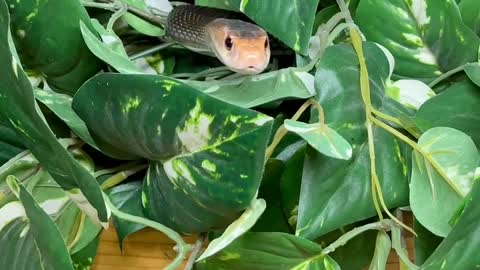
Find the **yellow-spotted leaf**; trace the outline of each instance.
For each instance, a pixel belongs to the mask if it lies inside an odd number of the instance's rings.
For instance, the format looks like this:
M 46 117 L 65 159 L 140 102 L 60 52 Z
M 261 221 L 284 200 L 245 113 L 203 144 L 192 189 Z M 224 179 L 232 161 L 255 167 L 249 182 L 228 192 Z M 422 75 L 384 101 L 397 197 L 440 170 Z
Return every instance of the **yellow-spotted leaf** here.
M 311 124 L 290 120 L 285 120 L 284 124 L 286 129 L 297 134 L 307 141 L 309 145 L 318 151 L 330 157 L 347 160 L 351 158 L 352 154 L 352 147 L 343 137 L 323 123 L 315 123 Z
M 269 138 L 272 122 L 272 118 L 252 110 L 241 108 L 216 99 L 179 81 L 164 76 L 106 73 L 97 75 L 83 85 L 73 100 L 73 108 L 86 124 L 96 144 L 102 152 L 114 158 L 127 160 L 142 159 L 150 159 L 150 165 L 144 180 L 142 202 L 148 216 L 182 232 L 192 232 L 205 231 L 215 228 L 224 228 L 238 217 L 250 204 L 258 190 L 263 171 L 266 145 Z

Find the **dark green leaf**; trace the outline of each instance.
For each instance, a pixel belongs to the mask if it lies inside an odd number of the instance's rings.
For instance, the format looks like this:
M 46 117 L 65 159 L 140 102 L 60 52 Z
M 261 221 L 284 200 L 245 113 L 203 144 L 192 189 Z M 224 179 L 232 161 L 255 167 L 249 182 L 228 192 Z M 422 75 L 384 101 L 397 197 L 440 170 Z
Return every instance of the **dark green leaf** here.
M 0 121 L 0 167 L 9 160 L 24 150 L 25 150 L 25 146 L 21 139 L 16 134 L 14 130 L 5 122 Z
M 162 76 L 123 74 L 99 74 L 84 84 L 75 97 L 73 103 L 73 108 L 85 122 L 96 143 L 102 151 L 111 156 L 122 159 L 144 158 L 152 160 L 144 184 L 143 204 L 149 216 L 171 227 L 185 232 L 202 231 L 225 226 L 236 218 L 250 203 L 257 191 L 263 170 L 265 150 L 271 127 L 271 118 L 253 111 L 237 107 L 213 98 L 180 82 Z
M 93 31 L 87 12 L 78 0 L 66 1 L 28 0 L 23 1 L 7 0 L 11 15 L 12 33 L 23 64 L 30 68 L 46 75 L 48 84 L 57 90 L 71 94 L 75 93 L 82 83 L 101 69 L 101 62 L 89 50 L 83 40 L 80 30 L 80 20 L 84 23 Z
M 466 26 L 462 22 L 457 4 L 453 1 L 423 0 L 415 1 L 393 0 L 386 1 L 380 0 L 361 0 L 357 9 L 355 20 L 367 40 L 379 43 L 386 47 L 394 56 L 396 61 L 395 74 L 402 76 L 430 80 L 445 72 L 469 62 L 476 61 L 480 42 L 479 38 Z
M 143 216 L 142 197 L 142 181 L 132 181 L 109 189 L 106 193 L 114 205 L 123 212 L 131 214 L 137 216 Z M 113 218 L 113 222 L 118 237 L 118 241 L 121 249 L 123 249 L 123 241 L 130 235 L 146 227 L 144 225 L 127 221 L 114 217 Z
M 325 115 L 325 123 L 331 128 L 337 132 L 351 144 L 353 149 L 353 154 L 350 160 L 346 161 L 329 158 L 310 148 L 307 149 L 302 182 L 297 229 L 295 234 L 309 239 L 313 239 L 337 228 L 375 215 L 372 199 L 370 180 L 370 165 L 364 107 L 359 87 L 359 71 L 357 57 L 352 47 L 348 45 L 337 45 L 328 47 L 322 58 L 316 76 L 317 99 L 323 108 Z M 406 205 L 408 198 L 408 164 L 406 160 L 410 150 L 405 145 L 400 143 L 384 130 L 374 127 L 374 137 L 377 173 L 382 187 L 384 198 L 388 208 Z M 387 98 L 384 94 L 383 84 L 389 75 L 389 65 L 386 57 L 382 50 L 375 44 L 366 42 L 363 46 L 369 73 L 372 103 L 378 110 L 382 110 L 383 102 Z M 313 122 L 319 121 L 313 118 Z
M 435 250 L 441 242 L 443 238 L 437 236 L 432 233 L 420 224 L 417 219 L 414 219 L 414 226 L 413 228 L 417 234 L 414 240 L 415 262 L 418 265 L 422 265 L 430 256 Z
M 90 270 L 93 265 L 95 258 L 97 254 L 98 246 L 100 241 L 100 237 L 99 236 L 94 239 L 94 240 L 90 242 L 90 244 L 81 250 L 75 253 L 71 256 L 75 270 Z
M 430 99 L 421 106 L 415 117 L 415 121 L 417 125 L 422 131 L 426 131 L 431 128 L 436 127 L 451 127 L 459 130 L 472 137 L 476 145 L 480 145 L 480 114 L 474 112 L 480 107 L 480 89 L 470 81 L 466 80 L 455 83 L 446 90 L 438 95 Z
M 24 140 L 25 144 L 55 180 L 86 213 L 95 221 L 107 222 L 107 213 L 100 189 L 94 177 L 86 170 L 63 148 L 45 122 L 35 102 L 32 88 L 29 81 L 16 57 L 16 52 L 12 45 L 8 27 L 9 23 L 8 10 L 6 5 L 3 1 L 0 5 L 0 62 L 9 63 L 0 75 L 0 113 L 2 117 L 8 120 L 18 135 Z M 67 3 L 77 3 L 72 1 Z
M 470 63 L 466 65 L 464 69 L 467 75 L 470 79 L 473 82 L 478 86 L 480 86 L 480 64 L 478 63 Z
M 264 270 L 275 270 L 279 269 L 286 270 L 339 270 L 340 268 L 335 261 L 328 256 L 322 254 L 322 250 L 320 246 L 305 239 L 288 234 L 282 233 L 247 233 L 217 254 L 195 264 L 195 270 L 243 270 L 247 269 Z

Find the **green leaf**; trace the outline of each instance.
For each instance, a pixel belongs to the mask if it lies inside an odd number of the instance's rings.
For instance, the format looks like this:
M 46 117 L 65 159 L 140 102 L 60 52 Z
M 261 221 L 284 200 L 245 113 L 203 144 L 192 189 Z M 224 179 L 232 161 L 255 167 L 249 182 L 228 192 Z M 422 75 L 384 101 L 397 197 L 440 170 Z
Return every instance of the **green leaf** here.
M 9 160 L 24 150 L 25 150 L 25 146 L 21 139 L 17 136 L 15 132 L 7 123 L 0 120 L 0 167 Z M 0 199 L 1 201 L 1 194 Z
M 207 248 L 197 260 L 197 262 L 205 259 L 214 255 L 229 245 L 248 231 L 252 227 L 262 214 L 266 208 L 266 204 L 265 200 L 261 199 L 255 199 L 251 204 L 241 216 L 235 221 L 227 227 L 223 234 L 219 237 L 211 241 Z
M 340 269 L 337 263 L 327 255 L 322 254 L 322 250 L 320 246 L 305 239 L 288 234 L 282 233 L 247 233 L 227 247 L 215 255 L 199 262 L 195 263 L 195 269 L 200 270 L 238 270 L 250 269 L 261 270 L 271 270 L 276 269 L 289 270 L 331 270 Z
M 472 30 L 478 35 L 480 36 L 480 6 L 477 0 L 462 0 L 459 5 L 459 7 L 463 22 Z
M 478 63 L 470 63 L 464 66 L 465 73 L 466 73 L 470 80 L 478 86 L 480 86 L 480 64 Z
M 95 142 L 104 153 L 119 159 L 132 159 L 145 158 L 151 161 L 144 183 L 143 204 L 146 209 L 148 216 L 170 227 L 185 232 L 197 232 L 217 228 L 223 228 L 238 217 L 241 212 L 248 207 L 258 189 L 263 171 L 265 148 L 270 134 L 272 118 L 250 110 L 237 107 L 213 98 L 182 83 L 163 76 L 123 74 L 100 74 L 85 83 L 73 99 L 73 108 L 85 122 Z
M 416 110 L 424 103 L 429 99 L 435 95 L 435 93 L 429 86 L 422 82 L 417 80 L 398 80 L 387 86 L 386 90 L 386 94 L 396 101 L 408 108 Z
M 72 98 L 68 95 L 57 93 L 50 91 L 46 91 L 35 89 L 34 92 L 35 98 L 46 106 L 53 112 L 71 128 L 75 134 L 79 136 L 83 141 L 96 148 L 97 148 L 94 142 L 89 133 L 87 128 L 84 123 L 73 110 L 71 107 L 72 102 Z
M 293 68 L 288 68 L 261 74 L 254 76 L 249 76 L 233 80 L 209 81 L 203 81 L 185 80 L 183 82 L 203 91 L 208 94 L 219 99 L 232 104 L 247 108 L 255 107 L 261 105 L 271 102 L 289 98 L 304 99 L 315 95 L 314 83 L 314 79 L 312 75 L 306 72 Z
M 369 270 L 381 270 L 386 269 L 386 267 L 391 248 L 391 243 L 390 238 L 387 233 L 383 231 L 379 231 L 377 235 L 375 251 L 372 261 L 370 265 Z
M 443 73 L 468 62 L 476 61 L 480 42 L 479 38 L 466 26 L 462 22 L 458 8 L 454 1 L 423 0 L 414 1 L 394 0 L 387 1 L 379 0 L 364 0 L 359 3 L 354 20 L 368 40 L 379 43 L 387 48 L 394 56 L 396 61 L 395 74 L 404 77 L 416 78 L 429 81 Z
M 417 234 L 414 240 L 414 246 L 415 262 L 417 265 L 421 265 L 428 259 L 438 246 L 442 242 L 443 238 L 437 236 L 432 233 L 427 229 L 419 223 L 417 219 L 414 219 L 413 228 Z
M 309 124 L 301 122 L 289 120 L 285 120 L 285 128 L 289 131 L 294 132 L 306 140 L 309 144 L 311 146 L 318 151 L 328 156 L 335 158 L 347 160 L 351 158 L 352 154 L 352 149 L 350 144 L 336 132 L 323 123 L 317 123 Z
M 480 207 L 477 206 L 480 204 L 480 181 L 475 181 L 475 185 L 472 189 L 472 194 L 471 198 L 467 203 L 465 210 L 455 226 L 434 252 L 422 266 L 420 270 L 431 270 L 446 269 L 475 269 L 480 263 L 480 257 L 478 256 L 478 252 L 480 245 L 480 219 L 478 218 L 480 215 Z
M 480 106 L 480 89 L 474 84 L 467 80 L 463 80 L 452 85 L 447 89 L 438 95 L 430 99 L 422 105 L 415 116 L 415 122 L 420 129 L 424 132 L 434 127 L 449 127 L 457 129 L 471 136 L 476 144 L 480 146 L 480 114 L 475 113 Z
M 71 257 L 74 264 L 74 269 L 77 270 L 90 270 L 94 263 L 98 248 L 100 240 L 100 236 L 97 236 L 94 240 L 90 242 L 88 246 L 87 246 L 81 250 L 73 254 L 72 255 Z
M 70 94 L 75 93 L 82 83 L 101 69 L 101 61 L 92 54 L 84 43 L 80 30 L 79 21 L 83 22 L 93 31 L 87 12 L 78 0 L 70 1 L 26 0 L 25 1 L 7 0 L 11 15 L 12 33 L 23 64 L 36 71 L 45 74 L 49 85 L 56 90 Z M 41 40 L 41 46 L 38 45 Z
M 279 181 L 284 169 L 284 162 L 277 159 L 270 158 L 266 163 L 264 172 L 258 194 L 258 197 L 264 199 L 266 202 L 266 209 L 255 224 L 250 231 L 261 232 L 285 232 L 290 233 L 291 229 L 286 218 L 285 218 L 282 205 L 282 201 L 278 195 L 281 194 L 280 187 L 280 181 Z
M 474 181 L 474 173 L 480 158 L 478 151 L 474 143 L 469 136 L 455 129 L 443 127 L 439 127 L 430 129 L 421 136 L 418 142 L 418 146 L 425 153 L 424 157 L 420 152 L 413 151 L 412 164 L 413 170 L 410 185 L 410 206 L 415 216 L 422 225 L 434 234 L 444 237 L 449 233 L 451 229 L 448 223 L 453 214 L 460 205 L 464 197 L 469 193 Z M 437 171 L 437 167 L 443 173 L 441 174 Z M 442 174 L 449 178 L 443 179 Z
M 119 38 L 113 31 L 108 31 L 95 19 L 91 20 L 94 29 L 96 30 L 95 35 L 81 20 L 80 24 L 81 32 L 86 44 L 91 52 L 121 73 L 130 73 L 137 74 L 142 73 L 135 64 L 130 61 L 121 40 Z
M 312 31 L 313 24 L 319 0 L 298 0 L 294 1 L 286 0 L 195 0 L 196 4 L 236 10 L 245 14 L 263 28 L 295 51 L 303 54 L 307 53 L 308 46 Z
M 137 216 L 141 216 L 144 217 L 143 213 L 142 198 L 142 181 L 133 181 L 120 185 L 116 186 L 106 191 L 106 193 L 113 204 L 119 209 L 123 212 Z M 123 249 L 123 243 L 126 238 L 130 235 L 146 227 L 145 225 L 131 222 L 113 216 L 113 222 L 118 237 L 118 241 L 121 249 Z
M 151 24 L 143 20 L 132 14 L 128 13 L 123 16 L 126 22 L 133 28 L 139 32 L 143 34 L 156 37 L 165 35 L 165 30 L 157 26 Z M 171 4 L 166 0 L 155 1 L 143 0 L 120 0 L 128 5 L 143 11 L 150 12 L 149 8 L 152 8 L 151 4 L 154 4 L 153 8 L 155 8 L 166 13 L 170 11 L 172 8 Z
M 16 210 L 20 212 L 15 214 L 16 215 L 26 216 L 29 224 L 28 228 L 23 228 L 27 232 L 22 231 L 23 236 L 26 232 L 27 233 L 32 235 L 34 239 L 36 250 L 39 254 L 42 260 L 42 268 L 51 269 L 63 269 L 68 270 L 73 268 L 72 262 L 68 250 L 57 226 L 35 201 L 22 184 L 13 176 L 9 176 L 7 179 L 7 183 L 21 202 L 21 205 L 14 202 L 16 205 Z M 15 264 L 11 265 L 6 265 L 2 262 L 2 266 L 11 269 L 16 269 Z M 14 253 L 12 257 L 14 262 L 19 259 L 18 255 Z M 7 219 L 10 218 L 5 210 L 2 216 L 7 215 Z M 0 233 L 3 227 L 9 223 L 7 223 L 0 227 Z
M 316 76 L 317 99 L 324 111 L 326 124 L 349 142 L 353 149 L 352 158 L 346 161 L 327 157 L 308 147 L 306 153 L 303 171 L 296 235 L 310 239 L 314 239 L 322 235 L 341 227 L 376 215 L 372 202 L 369 153 L 367 141 L 367 131 L 365 127 L 365 116 L 364 105 L 359 87 L 359 67 L 357 57 L 351 45 L 335 45 L 327 48 L 319 64 Z M 408 205 L 408 170 L 407 161 L 410 149 L 404 144 L 399 142 L 384 130 L 374 127 L 373 132 L 375 147 L 377 173 L 380 180 L 384 198 L 388 208 Z M 383 85 L 389 76 L 389 63 L 383 51 L 375 44 L 367 42 L 363 46 L 369 74 L 372 104 L 378 110 L 383 110 L 384 102 L 389 99 L 384 93 Z M 311 122 L 319 122 L 315 117 Z
M 0 5 L 0 62 L 9 63 L 0 75 L 0 111 L 1 117 L 9 121 L 12 126 L 33 154 L 61 187 L 66 191 L 79 207 L 98 223 L 107 221 L 107 213 L 99 186 L 93 176 L 78 163 L 62 146 L 57 140 L 52 132 L 46 124 L 34 99 L 33 91 L 29 81 L 16 57 L 16 51 L 11 46 L 11 38 L 8 27 L 9 23 L 8 9 L 3 1 Z

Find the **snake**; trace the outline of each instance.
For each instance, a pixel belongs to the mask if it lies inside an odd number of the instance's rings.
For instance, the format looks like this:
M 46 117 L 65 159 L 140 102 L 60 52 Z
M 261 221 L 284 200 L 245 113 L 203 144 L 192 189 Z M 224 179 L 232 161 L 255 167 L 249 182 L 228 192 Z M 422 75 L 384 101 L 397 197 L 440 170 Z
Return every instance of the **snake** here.
M 175 7 L 162 18 L 152 18 L 144 13 L 134 9 L 128 9 L 141 18 L 157 25 L 162 26 L 165 30 L 165 38 L 190 50 L 198 53 L 215 57 L 229 69 L 234 72 L 247 75 L 259 74 L 265 70 L 269 63 L 271 54 L 268 33 L 263 29 L 254 23 L 246 16 L 242 13 L 212 7 L 183 4 Z

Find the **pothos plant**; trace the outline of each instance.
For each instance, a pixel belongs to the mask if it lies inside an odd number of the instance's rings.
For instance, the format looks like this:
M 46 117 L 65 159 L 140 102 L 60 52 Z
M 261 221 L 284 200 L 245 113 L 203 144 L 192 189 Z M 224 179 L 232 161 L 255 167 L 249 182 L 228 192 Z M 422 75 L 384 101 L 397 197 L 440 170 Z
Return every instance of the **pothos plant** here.
M 349 1 L 307 0 L 197 0 L 194 4 L 241 11 L 272 35 L 272 62 L 263 74 L 247 76 L 234 74 L 214 59 L 161 40 L 165 30 L 127 12 L 131 6 L 153 16 L 159 11 L 168 13 L 173 5 L 165 0 L 78 1 L 0 0 L 0 8 L 0 122 L 0 264 L 3 269 L 89 269 L 94 260 L 100 233 L 112 221 L 120 241 L 147 226 L 157 229 L 176 241 L 178 255 L 167 268 L 176 270 L 187 257 L 186 269 L 385 269 L 388 255 L 393 247 L 405 269 L 473 269 L 480 264 L 480 185 L 476 171 L 479 159 L 480 127 L 480 68 L 478 61 L 480 26 L 480 3 L 476 0 L 353 0 Z M 409 230 L 415 236 L 415 260 L 410 262 L 401 236 Z M 188 245 L 181 237 L 186 234 L 198 235 L 198 244 Z M 413 215 L 413 226 L 402 221 L 404 213 Z

